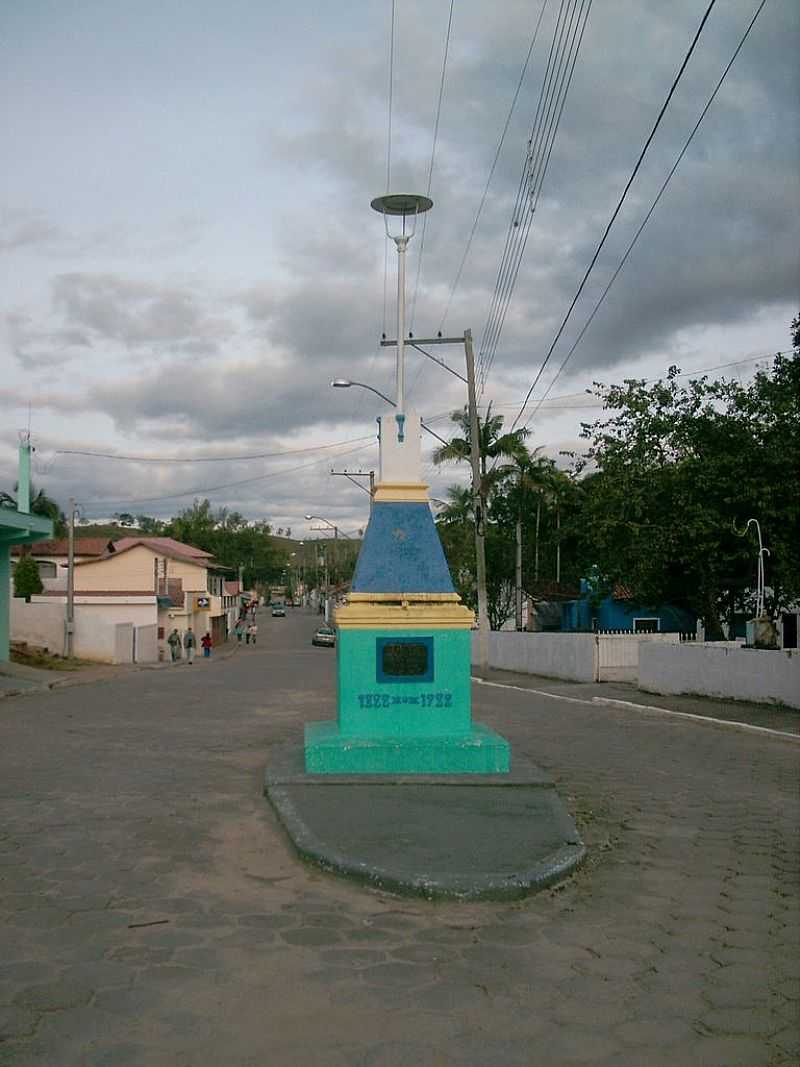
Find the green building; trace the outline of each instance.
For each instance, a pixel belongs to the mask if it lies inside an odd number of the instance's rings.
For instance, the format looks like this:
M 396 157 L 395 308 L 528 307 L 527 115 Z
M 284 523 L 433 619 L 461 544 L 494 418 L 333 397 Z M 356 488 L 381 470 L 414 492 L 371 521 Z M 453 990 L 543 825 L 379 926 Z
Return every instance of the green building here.
M 30 461 L 31 447 L 27 440 L 19 447 L 19 470 L 16 508 L 0 506 L 0 662 L 9 660 L 11 576 L 10 554 L 12 545 L 32 543 L 53 537 L 53 525 L 51 519 L 30 513 Z

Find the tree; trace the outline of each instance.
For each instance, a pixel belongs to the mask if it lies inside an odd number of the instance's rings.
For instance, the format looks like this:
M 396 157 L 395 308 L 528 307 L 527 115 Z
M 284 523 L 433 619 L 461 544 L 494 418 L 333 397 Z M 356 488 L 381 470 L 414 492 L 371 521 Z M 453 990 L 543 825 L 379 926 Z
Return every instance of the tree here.
M 484 502 L 493 488 L 507 473 L 509 461 L 514 461 L 516 457 L 528 455 L 523 442 L 529 431 L 523 429 L 510 433 L 502 433 L 504 418 L 499 415 L 492 415 L 490 403 L 485 419 L 479 422 L 479 449 L 481 482 L 477 489 Z M 451 412 L 451 419 L 460 429 L 462 435 L 451 438 L 449 442 L 436 448 L 433 453 L 433 461 L 437 466 L 447 462 L 471 462 L 471 432 L 468 408 Z M 489 460 L 494 462 L 489 468 Z
M 40 594 L 43 590 L 43 585 L 36 561 L 29 554 L 20 558 L 14 569 L 14 583 L 15 597 L 24 597 L 26 602 L 30 602 L 31 596 Z
M 146 515 L 141 514 L 136 516 L 135 524 L 142 533 L 149 536 L 159 536 L 164 534 L 165 522 Z
M 471 529 L 470 541 L 474 539 L 476 506 L 479 506 L 479 522 L 483 522 L 487 556 L 487 604 L 491 627 L 495 628 L 502 611 L 497 605 L 506 599 L 504 575 L 490 571 L 488 536 L 486 525 L 487 506 L 492 490 L 502 482 L 514 460 L 528 454 L 523 442 L 528 430 L 522 429 L 513 433 L 502 434 L 503 417 L 491 414 L 490 404 L 485 419 L 479 422 L 479 448 L 480 482 L 470 490 L 464 490 L 470 498 L 477 493 L 478 500 L 473 502 L 469 518 L 465 518 L 459 537 L 454 529 L 448 530 L 448 536 L 443 541 L 458 590 L 467 604 L 474 608 L 476 601 L 476 579 L 475 547 L 473 542 L 469 556 L 465 535 L 468 525 Z M 432 460 L 438 465 L 448 462 L 471 462 L 471 425 L 467 407 L 451 413 L 451 419 L 462 432 L 434 451 Z M 452 503 L 456 504 L 459 498 L 454 490 L 448 490 Z M 459 551 L 457 560 L 451 559 L 457 544 Z
M 759 519 L 769 553 L 767 580 L 770 612 L 800 595 L 800 550 L 796 533 L 800 525 L 800 494 L 795 472 L 800 468 L 800 357 L 777 356 L 770 371 L 757 372 L 752 382 L 693 380 L 681 386 L 677 367 L 671 367 L 666 380 L 650 385 L 632 379 L 612 388 L 596 387 L 612 417 L 584 426 L 583 435 L 591 443 L 585 459 L 597 468 L 586 482 L 580 520 L 584 564 L 596 563 L 605 578 L 620 581 L 642 602 L 654 605 L 668 601 L 698 613 L 712 635 L 720 635 L 720 621 L 726 614 L 732 623 L 737 607 L 750 610 L 755 581 L 755 547 L 735 532 L 751 517 Z
M 67 521 L 65 515 L 56 501 L 49 497 L 43 489 L 37 490 L 31 482 L 30 491 L 30 513 L 51 519 L 53 523 L 54 537 L 61 538 L 67 535 Z M 17 508 L 18 483 L 14 483 L 13 495 L 6 492 L 0 492 L 0 506 Z

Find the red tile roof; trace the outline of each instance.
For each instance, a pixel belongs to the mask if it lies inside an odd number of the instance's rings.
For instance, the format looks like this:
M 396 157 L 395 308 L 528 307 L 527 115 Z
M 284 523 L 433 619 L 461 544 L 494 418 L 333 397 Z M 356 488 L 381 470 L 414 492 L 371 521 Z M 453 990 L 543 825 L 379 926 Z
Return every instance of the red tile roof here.
M 164 551 L 191 558 L 212 559 L 212 554 L 194 546 L 183 543 L 169 537 L 124 537 L 115 542 L 114 547 L 116 551 L 123 550 L 136 544 L 143 544 L 156 551 Z
M 111 539 L 105 537 L 75 538 L 75 557 L 88 556 L 99 557 L 105 554 Z M 47 540 L 36 542 L 28 546 L 31 556 L 68 556 L 68 542 L 66 538 L 56 540 Z M 12 555 L 20 555 L 23 546 L 15 544 L 12 548 Z
M 224 581 L 224 590 L 226 595 L 236 595 L 240 593 L 240 586 L 238 580 L 233 581 Z

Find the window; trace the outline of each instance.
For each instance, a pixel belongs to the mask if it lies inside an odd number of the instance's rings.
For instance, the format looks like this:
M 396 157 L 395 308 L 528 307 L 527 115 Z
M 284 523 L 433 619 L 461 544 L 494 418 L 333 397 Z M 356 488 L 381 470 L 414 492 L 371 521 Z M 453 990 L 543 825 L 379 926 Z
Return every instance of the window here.
M 388 637 L 376 639 L 376 681 L 381 682 L 424 682 L 433 680 L 433 637 Z
M 54 562 L 46 560 L 38 560 L 37 563 L 40 578 L 55 578 L 57 575 L 57 568 Z
M 654 618 L 634 618 L 634 633 L 658 633 L 660 630 L 660 619 L 656 617 Z

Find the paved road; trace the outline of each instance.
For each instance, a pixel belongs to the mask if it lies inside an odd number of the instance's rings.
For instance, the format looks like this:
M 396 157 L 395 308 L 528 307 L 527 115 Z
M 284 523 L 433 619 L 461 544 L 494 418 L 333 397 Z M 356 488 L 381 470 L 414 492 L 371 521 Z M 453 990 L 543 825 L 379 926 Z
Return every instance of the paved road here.
M 134 674 L 115 680 L 0 702 L 0 1065 L 79 1067 L 356 1067 L 591 1064 L 603 1067 L 753 1067 L 799 1063 L 800 897 L 798 890 L 798 746 L 731 730 L 477 686 L 477 714 L 555 776 L 593 854 L 587 866 L 563 887 L 516 904 L 431 904 L 367 891 L 297 863 L 261 794 L 261 772 L 271 744 L 300 737 L 303 721 L 333 715 L 334 654 L 307 643 L 316 620 L 296 612 L 283 620 L 261 619 L 259 643 L 226 660 Z

